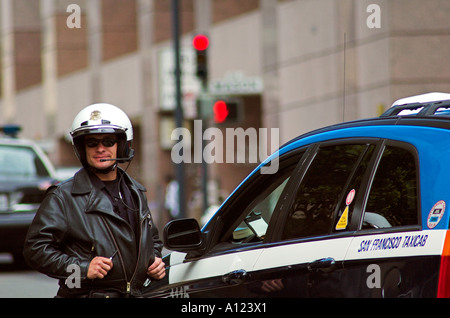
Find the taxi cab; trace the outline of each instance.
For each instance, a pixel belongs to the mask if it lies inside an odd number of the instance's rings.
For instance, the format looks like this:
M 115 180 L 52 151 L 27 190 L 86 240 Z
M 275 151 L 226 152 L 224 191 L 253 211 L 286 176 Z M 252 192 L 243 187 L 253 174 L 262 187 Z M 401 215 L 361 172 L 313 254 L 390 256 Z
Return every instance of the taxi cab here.
M 381 117 L 343 123 L 320 129 L 298 137 L 284 145 L 250 174 L 235 190 L 201 230 L 195 219 L 178 219 L 167 224 L 163 234 L 166 247 L 172 252 L 165 257 L 167 275 L 163 281 L 147 282 L 143 295 L 149 297 L 373 297 L 450 297 L 450 233 L 449 229 L 450 201 L 450 94 L 431 93 L 397 101 Z M 259 172 L 275 158 L 279 161 L 278 171 L 272 175 Z

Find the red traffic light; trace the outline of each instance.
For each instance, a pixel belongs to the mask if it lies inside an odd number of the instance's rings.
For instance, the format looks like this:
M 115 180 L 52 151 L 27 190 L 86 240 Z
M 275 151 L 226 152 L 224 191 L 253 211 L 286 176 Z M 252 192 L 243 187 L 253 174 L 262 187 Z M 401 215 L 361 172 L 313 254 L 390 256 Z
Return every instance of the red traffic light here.
M 197 34 L 193 39 L 192 43 L 194 48 L 199 51 L 203 51 L 207 49 L 209 45 L 209 40 L 207 36 L 202 34 Z
M 228 108 L 226 102 L 222 100 L 219 100 L 215 102 L 213 106 L 214 120 L 217 123 L 222 123 L 225 121 L 229 114 Z

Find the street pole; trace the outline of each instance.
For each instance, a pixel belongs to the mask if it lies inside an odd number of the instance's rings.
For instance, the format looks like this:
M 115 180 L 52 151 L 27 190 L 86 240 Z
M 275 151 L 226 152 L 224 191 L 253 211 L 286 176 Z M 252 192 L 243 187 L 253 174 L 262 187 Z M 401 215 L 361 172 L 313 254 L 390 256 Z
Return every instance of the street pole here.
M 172 0 L 172 12 L 173 34 L 174 47 L 175 67 L 175 76 L 176 98 L 175 119 L 177 128 L 183 128 L 183 112 L 181 100 L 181 82 L 180 59 L 180 25 L 179 4 L 179 0 Z M 184 168 L 184 163 L 182 160 L 179 164 L 175 164 L 176 172 L 176 180 L 178 184 L 179 193 L 178 194 L 179 213 L 178 217 L 182 218 L 186 216 L 185 191 Z
M 207 209 L 209 204 L 208 191 L 208 165 L 202 155 L 202 181 L 203 201 L 203 205 L 202 216 L 206 211 Z M 202 118 L 203 122 L 202 129 L 202 136 L 204 136 L 204 133 L 207 128 L 208 123 L 208 119 Z M 205 82 L 206 81 L 202 81 L 202 92 L 201 96 L 207 96 L 207 86 Z M 205 149 L 206 142 L 202 137 L 202 150 Z M 208 106 L 211 107 L 210 99 L 209 101 L 208 99 Z M 206 109 L 204 105 L 202 105 L 201 110 L 202 110 Z M 200 102 L 203 103 L 203 100 Z

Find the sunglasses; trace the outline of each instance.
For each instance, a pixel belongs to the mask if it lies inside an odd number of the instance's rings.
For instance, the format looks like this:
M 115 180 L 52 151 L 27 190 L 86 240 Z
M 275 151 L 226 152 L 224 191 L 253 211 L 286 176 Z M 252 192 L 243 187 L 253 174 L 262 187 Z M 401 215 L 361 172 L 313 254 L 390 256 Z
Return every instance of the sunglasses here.
M 114 146 L 117 142 L 117 139 L 109 138 L 98 139 L 92 138 L 90 138 L 85 140 L 85 145 L 90 148 L 93 148 L 98 146 L 100 142 L 104 147 L 110 147 Z

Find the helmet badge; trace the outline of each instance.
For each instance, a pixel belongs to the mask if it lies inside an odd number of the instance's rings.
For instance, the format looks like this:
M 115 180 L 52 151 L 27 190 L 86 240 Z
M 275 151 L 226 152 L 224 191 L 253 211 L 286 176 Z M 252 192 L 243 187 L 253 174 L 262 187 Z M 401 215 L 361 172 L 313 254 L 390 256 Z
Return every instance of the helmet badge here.
M 91 112 L 90 116 L 90 120 L 95 121 L 101 120 L 101 112 L 97 110 L 95 110 Z

